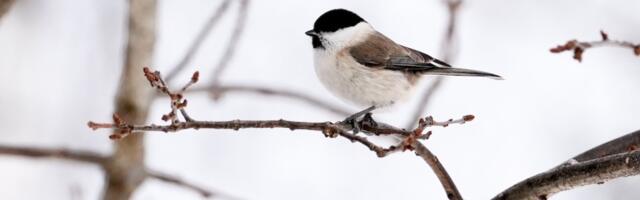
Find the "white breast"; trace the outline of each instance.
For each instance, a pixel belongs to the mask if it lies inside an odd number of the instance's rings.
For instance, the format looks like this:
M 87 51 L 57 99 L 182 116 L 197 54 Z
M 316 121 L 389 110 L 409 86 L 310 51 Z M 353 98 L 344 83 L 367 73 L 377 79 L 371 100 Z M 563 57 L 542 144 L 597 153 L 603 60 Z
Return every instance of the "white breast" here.
M 340 98 L 364 108 L 374 105 L 378 107 L 388 106 L 405 99 L 412 87 L 405 75 L 399 72 L 379 69 L 374 69 L 361 65 L 352 58 L 348 52 L 337 52 L 317 49 L 314 50 L 315 68 L 317 76 L 327 89 Z

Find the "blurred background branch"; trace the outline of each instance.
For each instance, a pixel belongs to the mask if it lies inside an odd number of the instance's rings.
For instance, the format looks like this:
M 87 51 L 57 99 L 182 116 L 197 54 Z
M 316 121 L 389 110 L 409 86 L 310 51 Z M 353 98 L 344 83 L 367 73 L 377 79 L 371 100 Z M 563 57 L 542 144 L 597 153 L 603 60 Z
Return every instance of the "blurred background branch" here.
M 225 71 L 228 67 L 229 63 L 235 55 L 236 48 L 244 32 L 245 27 L 248 14 L 248 11 L 250 0 L 236 0 L 240 3 L 237 17 L 235 22 L 235 26 L 232 33 L 231 37 L 228 41 L 227 46 L 212 74 L 212 80 L 211 84 L 214 86 L 218 85 L 220 81 L 219 80 Z
M 231 2 L 231 0 L 224 0 L 215 10 L 211 15 L 192 42 L 184 56 L 180 59 L 179 63 L 174 66 L 171 71 L 167 75 L 166 80 L 169 85 L 175 77 L 182 71 L 186 68 L 196 53 L 197 53 L 204 42 L 208 37 L 210 33 L 216 26 L 222 17 L 224 16 L 228 9 Z
M 249 93 L 286 98 L 300 101 L 309 104 L 311 107 L 323 109 L 339 116 L 347 116 L 351 114 L 351 113 L 344 109 L 334 105 L 333 104 L 319 98 L 314 97 L 301 92 L 294 91 L 284 88 L 280 88 L 270 87 L 259 85 L 239 85 L 224 84 L 216 86 L 195 87 L 187 92 L 205 92 L 210 93 L 213 98 L 216 99 L 222 98 L 226 93 Z
M 0 22 L 5 14 L 9 11 L 11 7 L 15 2 L 15 0 L 0 0 Z
M 90 151 L 74 150 L 59 148 L 47 148 L 25 147 L 5 146 L 0 144 L 0 154 L 5 155 L 24 157 L 38 159 L 57 159 L 82 163 L 98 165 L 102 169 L 108 167 L 111 158 L 110 156 Z M 144 169 L 145 178 L 153 178 L 174 185 L 195 191 L 208 198 L 214 194 L 210 191 L 200 186 L 190 183 L 179 178 L 150 169 L 146 168 Z

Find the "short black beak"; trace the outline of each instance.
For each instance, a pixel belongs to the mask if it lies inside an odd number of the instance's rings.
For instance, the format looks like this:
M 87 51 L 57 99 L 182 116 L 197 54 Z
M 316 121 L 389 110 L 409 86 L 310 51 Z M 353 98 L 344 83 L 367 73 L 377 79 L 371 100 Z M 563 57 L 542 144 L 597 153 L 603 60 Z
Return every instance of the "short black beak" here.
M 310 30 L 304 33 L 307 35 L 310 36 L 317 36 L 318 35 L 314 30 Z

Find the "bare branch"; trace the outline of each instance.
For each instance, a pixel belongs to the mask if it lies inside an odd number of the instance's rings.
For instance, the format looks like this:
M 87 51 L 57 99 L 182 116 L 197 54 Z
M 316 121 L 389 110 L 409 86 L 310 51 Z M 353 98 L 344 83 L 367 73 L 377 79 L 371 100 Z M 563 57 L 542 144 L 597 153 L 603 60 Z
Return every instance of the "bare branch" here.
M 192 190 L 200 194 L 204 197 L 207 198 L 212 197 L 213 193 L 207 189 L 185 181 L 177 177 L 174 177 L 170 175 L 164 174 L 163 173 L 147 169 L 146 172 L 148 177 L 156 179 L 165 182 L 186 188 L 187 189 Z
M 120 125 L 109 123 L 101 123 L 89 122 L 88 126 L 94 130 L 108 128 L 115 129 L 119 132 L 128 132 L 124 135 L 145 131 L 146 132 L 175 132 L 188 129 L 223 129 L 234 130 L 254 128 L 264 129 L 265 128 L 284 128 L 292 130 L 309 130 L 318 131 L 331 138 L 341 136 L 350 140 L 364 145 L 381 157 L 383 157 L 391 151 L 395 151 L 397 147 L 383 148 L 378 146 L 368 141 L 365 137 L 361 137 L 349 132 L 349 127 L 343 124 L 328 122 L 306 122 L 294 121 L 279 119 L 281 120 L 243 120 L 221 121 L 195 121 L 179 122 L 167 125 L 132 125 L 124 123 Z M 409 138 L 413 131 L 407 131 L 386 125 L 372 124 L 364 121 L 359 121 L 362 131 L 376 135 L 394 135 L 403 136 L 403 138 Z M 465 117 L 457 120 L 450 120 L 442 122 L 426 123 L 425 127 L 434 126 L 447 126 L 454 123 L 461 124 L 474 118 Z M 414 136 L 414 140 L 423 139 L 421 130 L 420 133 Z M 121 137 L 109 137 L 113 139 L 121 139 Z
M 428 148 L 418 141 L 415 141 L 414 146 L 416 147 L 415 151 L 416 155 L 422 158 L 431 168 L 443 187 L 446 193 L 448 199 L 453 200 L 462 200 L 462 197 L 455 184 L 444 167 L 439 160 Z
M 610 40 L 608 34 L 603 31 L 600 32 L 602 40 L 598 41 L 585 42 L 581 42 L 577 40 L 571 40 L 566 43 L 562 45 L 559 45 L 551 49 L 550 48 L 550 52 L 555 53 L 560 53 L 566 51 L 573 51 L 574 55 L 573 58 L 579 62 L 583 61 L 582 60 L 582 56 L 585 51 L 590 48 L 609 46 L 616 47 L 626 48 L 630 48 L 636 56 L 640 56 L 640 44 L 634 44 L 630 42 L 617 40 Z
M 558 167 L 560 167 L 590 160 L 600 158 L 607 156 L 636 150 L 640 148 L 640 130 L 638 130 L 600 145 L 578 155 L 567 161 Z
M 494 200 L 521 199 L 528 199 L 533 200 L 546 199 L 553 194 L 581 186 L 593 184 L 600 184 L 612 179 L 640 174 L 640 151 L 627 152 L 616 154 L 571 165 L 566 166 L 542 173 L 527 179 L 511 187 L 493 198 Z
M 212 75 L 212 85 L 215 86 L 219 84 L 219 80 L 226 69 L 230 60 L 233 58 L 236 48 L 243 34 L 248 14 L 248 9 L 250 0 L 239 0 L 240 5 L 239 6 L 238 15 L 236 21 L 236 25 L 234 29 L 227 45 L 226 49 L 216 67 Z
M 205 39 L 209 36 L 211 31 L 215 28 L 217 24 L 227 11 L 230 4 L 231 0 L 224 0 L 214 11 L 201 29 L 195 39 L 193 40 L 185 54 L 180 61 L 167 75 L 168 76 L 164 79 L 169 83 L 184 69 L 198 51 L 204 42 Z
M 88 151 L 84 151 L 63 149 L 50 149 L 44 148 L 26 147 L 22 147 L 0 146 L 0 154 L 7 155 L 21 156 L 25 157 L 38 158 L 54 158 L 66 160 L 96 164 L 103 167 L 109 158 L 108 156 L 93 152 Z
M 340 116 L 347 116 L 352 114 L 344 109 L 343 109 L 333 105 L 327 102 L 311 96 L 298 92 L 288 90 L 262 86 L 258 85 L 254 86 L 240 85 L 231 85 L 223 84 L 218 86 L 200 87 L 195 87 L 188 91 L 195 92 L 210 92 L 215 99 L 221 98 L 225 93 L 231 93 L 235 92 L 246 93 L 252 93 L 270 96 L 276 96 L 293 99 L 307 103 L 316 107 L 321 108 Z
M 143 131 L 168 132 L 174 132 L 189 129 L 226 129 L 235 130 L 251 128 L 286 128 L 292 130 L 310 130 L 319 131 L 328 137 L 345 136 L 349 139 L 356 142 L 367 143 L 360 139 L 354 136 L 348 135 L 347 128 L 346 126 L 329 122 L 303 122 L 284 120 L 234 120 L 230 121 L 205 121 L 183 122 L 167 125 L 130 125 L 126 124 L 119 126 L 115 124 L 110 124 L 89 122 L 89 126 L 94 129 L 111 128 L 132 133 Z M 406 133 L 405 131 L 400 131 L 393 129 L 387 129 L 385 134 L 389 133 L 394 134 L 402 135 Z M 362 130 L 367 132 L 378 130 L 363 124 Z M 114 139 L 119 139 L 118 137 L 112 137 Z

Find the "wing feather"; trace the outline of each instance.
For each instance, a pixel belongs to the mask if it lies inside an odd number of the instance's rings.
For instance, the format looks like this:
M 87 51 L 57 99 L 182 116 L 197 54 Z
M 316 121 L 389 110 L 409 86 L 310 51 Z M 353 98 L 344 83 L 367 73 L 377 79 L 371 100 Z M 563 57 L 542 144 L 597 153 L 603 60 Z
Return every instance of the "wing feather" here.
M 452 66 L 427 54 L 405 46 L 399 45 L 383 35 L 377 32 L 372 34 L 362 43 L 350 48 L 349 52 L 354 59 L 359 63 L 365 66 L 375 69 L 401 71 L 416 74 L 429 74 L 455 76 L 478 76 L 489 77 L 497 79 L 502 79 L 497 75 L 485 72 L 475 70 L 456 68 L 452 68 Z

